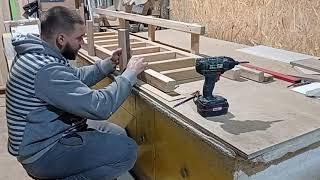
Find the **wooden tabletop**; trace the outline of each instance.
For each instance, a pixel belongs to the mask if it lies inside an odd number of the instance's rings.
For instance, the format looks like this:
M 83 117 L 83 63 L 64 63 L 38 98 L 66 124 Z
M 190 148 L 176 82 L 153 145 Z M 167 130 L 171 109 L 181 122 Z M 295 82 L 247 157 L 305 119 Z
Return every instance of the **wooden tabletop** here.
M 308 98 L 301 94 L 294 92 L 287 88 L 289 83 L 277 80 L 268 84 L 254 82 L 249 80 L 245 80 L 240 82 L 222 78 L 216 85 L 214 93 L 226 97 L 230 106 L 228 114 L 212 118 L 204 118 L 197 113 L 196 105 L 191 101 L 175 108 L 171 108 L 179 101 L 173 102 L 167 102 L 160 98 L 156 98 L 169 107 L 171 111 L 176 114 L 191 125 L 195 127 L 206 135 L 216 139 L 231 147 L 235 152 L 244 157 L 250 159 L 256 159 L 267 162 L 281 157 L 290 152 L 295 152 L 311 145 L 319 141 L 320 137 L 320 113 L 319 109 L 320 105 L 320 101 L 316 99 Z M 247 46 L 229 42 L 202 37 L 200 41 L 200 53 L 213 56 L 220 55 L 230 56 L 239 60 L 248 60 L 256 65 L 269 69 L 287 74 L 300 74 L 288 64 L 247 54 L 236 50 Z M 156 31 L 156 39 L 178 47 L 188 49 L 188 34 L 171 30 Z M 202 91 L 203 81 L 198 81 L 180 85 L 175 91 L 187 96 L 191 93 L 197 90 Z

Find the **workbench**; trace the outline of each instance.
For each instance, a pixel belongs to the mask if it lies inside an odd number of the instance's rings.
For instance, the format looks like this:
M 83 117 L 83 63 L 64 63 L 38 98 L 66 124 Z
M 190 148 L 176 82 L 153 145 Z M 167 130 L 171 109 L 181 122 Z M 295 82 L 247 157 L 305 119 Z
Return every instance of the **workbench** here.
M 194 102 L 190 101 L 175 108 L 172 106 L 182 100 L 168 101 L 151 91 L 135 87 L 133 93 L 110 119 L 110 121 L 126 126 L 129 135 L 139 144 L 138 159 L 133 171 L 137 179 L 164 180 L 180 179 L 195 180 L 234 180 L 289 179 L 293 180 L 304 179 L 320 179 L 319 167 L 320 163 L 320 150 L 319 146 L 320 132 L 320 110 L 320 101 L 289 90 L 287 87 L 290 83 L 278 80 L 267 83 L 258 83 L 250 80 L 234 81 L 221 77 L 213 92 L 227 98 L 230 106 L 228 114 L 216 117 L 204 118 L 198 114 Z M 215 56 L 229 56 L 240 61 L 249 61 L 257 65 L 287 74 L 300 74 L 288 64 L 281 62 L 240 52 L 236 50 L 248 46 L 209 38 L 200 37 L 200 54 Z M 189 47 L 187 34 L 171 30 L 157 31 L 156 39 L 176 47 L 185 49 Z M 187 97 L 196 90 L 202 91 L 203 80 L 180 84 L 181 85 L 174 91 Z M 105 80 L 96 86 L 97 88 L 106 86 L 111 80 Z M 139 34 L 143 36 L 148 36 L 144 33 Z

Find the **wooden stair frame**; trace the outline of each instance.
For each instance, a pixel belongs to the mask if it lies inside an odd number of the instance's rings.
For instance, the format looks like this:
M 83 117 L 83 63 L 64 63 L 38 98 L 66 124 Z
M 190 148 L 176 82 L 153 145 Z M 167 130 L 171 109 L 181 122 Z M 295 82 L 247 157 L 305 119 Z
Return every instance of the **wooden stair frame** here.
M 196 72 L 194 67 L 195 63 L 195 59 L 200 57 L 200 56 L 154 42 L 155 38 L 155 27 L 159 26 L 178 30 L 191 33 L 192 35 L 191 39 L 192 41 L 191 47 L 197 47 L 198 49 L 191 49 L 191 52 L 198 53 L 199 51 L 199 41 L 199 36 L 204 33 L 204 27 L 199 25 L 191 24 L 156 18 L 130 14 L 128 13 L 116 12 L 112 12 L 108 10 L 100 10 L 96 12 L 102 14 L 108 12 L 104 15 L 113 16 L 122 19 L 122 21 L 132 20 L 149 24 L 149 40 L 130 35 L 129 38 L 123 38 L 124 34 L 119 32 L 121 31 L 109 30 L 106 32 L 100 32 L 92 34 L 90 31 L 87 32 L 87 37 L 84 38 L 85 44 L 83 48 L 87 50 L 94 49 L 94 55 L 102 59 L 104 59 L 111 56 L 113 50 L 117 49 L 119 47 L 123 46 L 125 40 L 131 49 L 132 55 L 138 57 L 143 57 L 150 65 L 149 69 L 144 71 L 138 78 L 162 91 L 168 93 L 173 92 L 179 83 L 183 83 L 197 80 L 203 77 Z M 86 25 L 92 26 L 91 22 Z M 93 28 L 87 27 L 89 31 Z

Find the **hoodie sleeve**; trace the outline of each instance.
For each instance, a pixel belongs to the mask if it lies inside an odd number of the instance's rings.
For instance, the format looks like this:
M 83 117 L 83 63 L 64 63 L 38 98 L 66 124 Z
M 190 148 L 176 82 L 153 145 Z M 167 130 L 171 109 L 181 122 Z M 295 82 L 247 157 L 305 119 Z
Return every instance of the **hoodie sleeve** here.
M 105 59 L 107 60 L 102 60 L 96 61 L 96 63 L 92 65 L 80 67 L 81 68 L 73 67 L 75 71 L 75 73 L 74 74 L 85 84 L 90 87 L 94 85 L 100 81 L 104 78 L 114 70 L 110 59 Z
M 134 72 L 127 70 L 121 75 L 116 77 L 113 83 L 102 89 L 92 90 L 77 77 L 73 74 L 72 69 L 61 65 L 62 64 L 53 63 L 44 67 L 36 74 L 35 85 L 35 95 L 49 104 L 54 106 L 69 113 L 82 117 L 97 120 L 101 120 L 105 119 L 115 112 L 128 96 L 130 94 L 132 87 L 135 83 L 137 78 Z

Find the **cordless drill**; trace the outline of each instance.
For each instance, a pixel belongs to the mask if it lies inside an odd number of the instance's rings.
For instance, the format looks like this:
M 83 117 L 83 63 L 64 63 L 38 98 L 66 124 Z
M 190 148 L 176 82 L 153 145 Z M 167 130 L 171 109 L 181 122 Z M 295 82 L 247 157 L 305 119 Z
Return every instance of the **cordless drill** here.
M 216 95 L 212 95 L 215 84 L 219 79 L 221 74 L 233 68 L 237 65 L 241 63 L 248 63 L 246 62 L 239 62 L 229 57 L 221 56 L 216 57 L 210 57 L 200 58 L 196 59 L 196 71 L 201 74 L 205 76 L 205 79 L 203 89 L 203 95 L 198 97 L 198 98 L 195 102 L 197 106 L 197 110 L 200 115 L 204 117 L 217 116 L 222 115 L 227 113 L 229 105 L 227 101 L 224 97 Z

